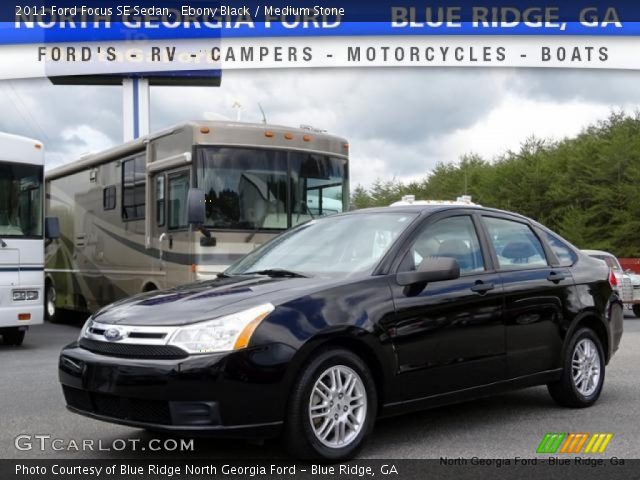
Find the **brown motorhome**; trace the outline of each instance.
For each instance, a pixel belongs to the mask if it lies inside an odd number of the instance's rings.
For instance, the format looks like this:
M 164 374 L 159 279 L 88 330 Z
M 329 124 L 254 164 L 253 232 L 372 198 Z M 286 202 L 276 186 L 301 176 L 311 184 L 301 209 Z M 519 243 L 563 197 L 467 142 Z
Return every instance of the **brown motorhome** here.
M 54 321 L 59 308 L 93 312 L 102 306 L 134 294 L 212 278 L 232 263 L 282 231 L 314 218 L 343 211 L 348 204 L 348 145 L 346 140 L 308 127 L 294 128 L 270 125 L 207 121 L 183 124 L 116 147 L 104 152 L 90 155 L 46 173 L 46 208 L 49 215 L 59 217 L 61 236 L 46 247 L 45 316 Z M 207 214 L 203 225 L 188 223 L 188 199 L 192 190 L 203 191 Z

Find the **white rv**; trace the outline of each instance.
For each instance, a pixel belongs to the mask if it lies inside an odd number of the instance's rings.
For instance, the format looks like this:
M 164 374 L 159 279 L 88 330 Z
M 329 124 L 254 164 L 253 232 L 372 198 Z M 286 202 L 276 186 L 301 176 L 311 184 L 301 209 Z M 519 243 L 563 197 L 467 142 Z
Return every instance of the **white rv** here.
M 347 209 L 349 198 L 348 171 L 348 145 L 345 139 L 306 127 L 294 128 L 271 125 L 208 121 L 183 124 L 81 159 L 46 173 L 47 212 L 60 220 L 60 239 L 47 246 L 46 279 L 47 317 L 54 321 L 60 309 L 91 312 L 116 300 L 139 293 L 212 278 L 253 249 L 287 229 L 317 217 L 341 212 Z
M 41 142 L 27 138 L 0 133 L 0 333 L 5 344 L 16 345 L 22 344 L 27 328 L 32 325 L 42 323 L 43 319 L 44 252 L 45 232 L 43 189 L 44 150 Z

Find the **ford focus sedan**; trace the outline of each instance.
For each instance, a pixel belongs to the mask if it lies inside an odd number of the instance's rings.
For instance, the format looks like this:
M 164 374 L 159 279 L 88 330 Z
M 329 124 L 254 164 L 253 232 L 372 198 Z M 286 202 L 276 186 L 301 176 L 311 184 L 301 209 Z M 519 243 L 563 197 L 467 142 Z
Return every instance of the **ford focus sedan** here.
M 216 436 L 265 437 L 280 435 L 294 456 L 309 459 L 342 460 L 353 456 L 371 432 L 377 418 L 479 397 L 510 389 L 546 384 L 553 399 L 562 406 L 578 408 L 592 406 L 602 392 L 606 366 L 617 349 L 622 335 L 622 305 L 611 285 L 612 273 L 604 263 L 588 257 L 560 237 L 532 220 L 514 214 L 474 206 L 432 205 L 370 209 L 313 220 L 279 236 L 239 261 L 215 280 L 136 296 L 100 310 L 87 321 L 77 341 L 63 349 L 58 371 L 69 410 L 92 418 L 147 429 Z

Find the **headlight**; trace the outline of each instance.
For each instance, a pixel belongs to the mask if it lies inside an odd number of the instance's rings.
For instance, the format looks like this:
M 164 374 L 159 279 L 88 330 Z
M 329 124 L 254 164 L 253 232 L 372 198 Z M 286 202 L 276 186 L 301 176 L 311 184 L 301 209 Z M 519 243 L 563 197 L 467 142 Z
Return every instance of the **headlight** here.
M 219 352 L 235 350 L 244 348 L 248 345 L 253 333 L 263 319 L 272 312 L 275 308 L 272 304 L 268 303 L 230 315 L 177 329 L 167 344 L 179 347 L 192 354 Z
M 86 334 L 87 331 L 91 326 L 93 322 L 92 318 L 90 317 L 84 324 L 81 330 L 79 335 L 78 340 L 82 339 Z
M 37 300 L 39 296 L 39 292 L 36 290 L 13 290 L 13 301 L 30 301 Z

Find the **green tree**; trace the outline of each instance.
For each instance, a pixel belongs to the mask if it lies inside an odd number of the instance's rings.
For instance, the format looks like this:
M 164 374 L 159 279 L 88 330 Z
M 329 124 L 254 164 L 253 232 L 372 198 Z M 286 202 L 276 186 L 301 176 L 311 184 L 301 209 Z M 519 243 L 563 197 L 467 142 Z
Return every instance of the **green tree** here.
M 533 218 L 553 229 L 581 248 L 596 248 L 608 250 L 619 256 L 640 256 L 640 122 L 640 114 L 629 115 L 622 112 L 614 112 L 608 118 L 589 126 L 576 137 L 557 141 L 550 141 L 532 137 L 526 140 L 517 151 L 508 151 L 491 161 L 474 154 L 465 155 L 456 163 L 440 163 L 421 181 L 404 184 L 396 180 L 378 180 L 369 189 L 359 186 L 353 192 L 352 203 L 358 208 L 389 205 L 407 194 L 413 194 L 419 199 L 433 199 L 452 200 L 463 194 L 471 195 L 476 202 L 486 206 L 514 211 Z

